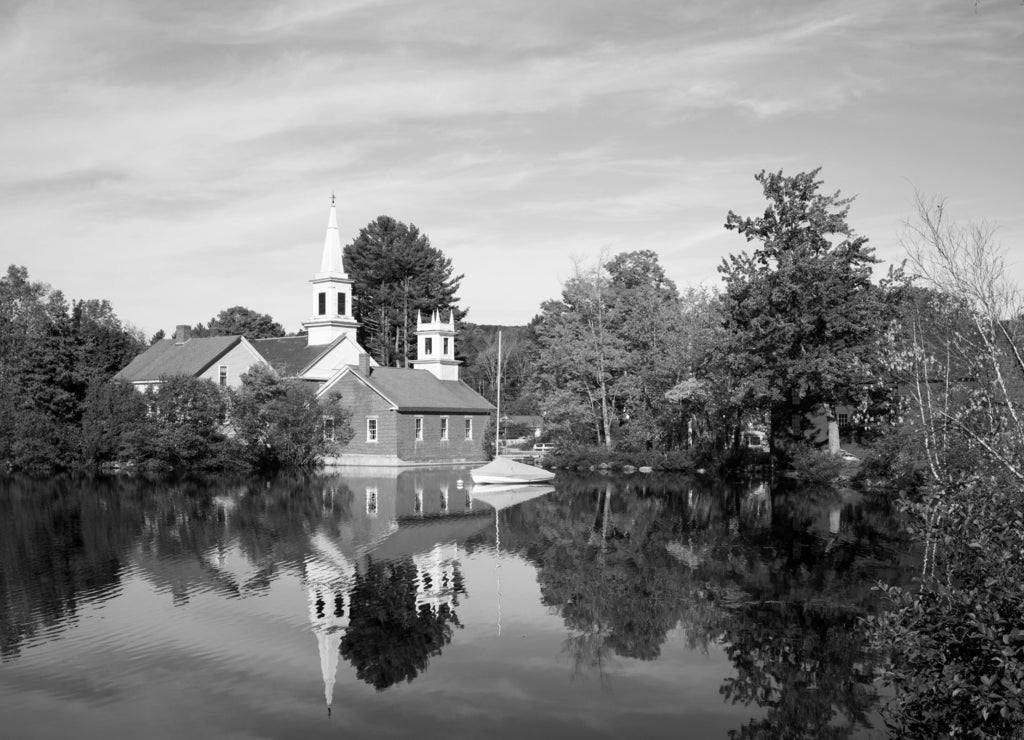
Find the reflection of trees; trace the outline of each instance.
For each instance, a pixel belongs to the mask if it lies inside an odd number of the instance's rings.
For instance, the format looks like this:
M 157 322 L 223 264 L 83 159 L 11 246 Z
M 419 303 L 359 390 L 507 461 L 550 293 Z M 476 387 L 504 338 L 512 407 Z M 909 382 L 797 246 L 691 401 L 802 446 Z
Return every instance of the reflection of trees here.
M 759 706 L 768 710 L 766 718 L 752 721 L 729 736 L 744 738 L 847 738 L 859 727 L 867 726 L 867 716 L 877 699 L 869 666 L 865 659 L 864 636 L 858 627 L 855 612 L 824 605 L 784 602 L 780 603 L 751 603 L 726 612 L 723 619 L 709 624 L 717 633 L 736 669 L 736 675 L 726 680 L 720 690 L 724 698 L 734 703 Z
M 38 633 L 73 619 L 83 603 L 105 597 L 119 584 L 125 544 L 137 531 L 138 509 L 134 502 L 118 495 L 124 488 L 117 483 L 76 482 L 65 479 L 34 481 L 23 479 L 4 479 L 5 495 L 0 497 L 0 657 L 6 659 L 17 655 L 22 642 Z
M 436 609 L 428 604 L 417 605 L 418 570 L 411 559 L 399 562 L 371 562 L 365 573 L 359 575 L 350 593 L 351 599 L 349 625 L 341 641 L 340 652 L 356 669 L 358 677 L 380 691 L 402 681 L 411 681 L 427 668 L 429 658 L 439 655 L 443 647 L 451 641 L 454 626 L 461 627 L 454 609 L 457 604 L 457 595 L 464 592 L 459 569 L 454 569 L 454 597 L 451 604 L 442 603 Z
M 265 589 L 276 576 L 281 564 L 299 565 L 310 550 L 310 535 L 319 528 L 334 535 L 339 521 L 349 517 L 351 492 L 336 480 L 329 489 L 313 478 L 283 476 L 270 480 L 157 482 L 125 477 L 105 479 L 4 479 L 4 495 L 0 497 L 0 657 L 16 656 L 20 645 L 44 629 L 70 624 L 83 604 L 108 597 L 120 582 L 122 572 L 129 561 L 136 561 L 145 577 L 170 590 L 176 603 L 185 603 L 193 589 L 211 590 L 232 598 Z M 236 542 L 256 571 L 245 583 L 219 567 L 216 555 Z
M 737 672 L 721 688 L 725 700 L 768 709 L 768 715 L 741 728 L 737 737 L 849 737 L 864 720 L 876 700 L 858 618 L 875 607 L 872 585 L 880 578 L 892 579 L 900 544 L 885 506 L 871 499 L 845 501 L 834 491 L 771 492 L 765 488 L 731 489 L 650 482 L 620 485 L 605 478 L 564 482 L 557 493 L 506 513 L 502 541 L 536 562 L 544 602 L 558 610 L 571 634 L 565 645 L 575 672 L 590 669 L 602 675 L 608 654 L 647 660 L 656 659 L 670 630 L 680 626 L 692 648 L 721 644 Z

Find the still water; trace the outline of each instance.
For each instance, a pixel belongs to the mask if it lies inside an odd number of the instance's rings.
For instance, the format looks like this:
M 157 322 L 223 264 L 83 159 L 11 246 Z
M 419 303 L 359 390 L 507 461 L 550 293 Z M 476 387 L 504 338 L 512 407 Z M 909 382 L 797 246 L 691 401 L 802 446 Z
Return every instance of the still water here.
M 171 484 L 135 480 L 61 481 L 0 480 L 0 732 L 4 738 L 403 738 L 848 738 L 886 738 L 871 657 L 864 653 L 857 619 L 879 607 L 874 583 L 909 581 L 914 559 L 884 501 L 850 491 L 782 489 L 676 477 L 558 477 L 553 486 L 500 494 L 473 488 L 466 469 L 361 470 L 334 476 Z

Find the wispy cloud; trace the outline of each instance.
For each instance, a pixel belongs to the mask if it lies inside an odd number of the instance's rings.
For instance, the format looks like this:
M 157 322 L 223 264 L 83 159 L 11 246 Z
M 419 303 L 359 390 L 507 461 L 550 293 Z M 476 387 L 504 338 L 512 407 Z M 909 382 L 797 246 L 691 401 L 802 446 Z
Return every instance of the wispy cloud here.
M 175 295 L 195 293 L 190 322 L 258 294 L 268 310 L 293 329 L 303 316 L 304 284 L 320 243 L 326 197 L 336 189 L 347 234 L 383 212 L 418 223 L 467 275 L 463 292 L 477 320 L 525 321 L 565 275 L 570 255 L 601 249 L 656 248 L 677 281 L 708 274 L 735 242 L 720 231 L 725 212 L 757 210 L 761 196 L 751 176 L 761 168 L 795 170 L 823 164 L 827 185 L 862 195 L 852 215 L 881 230 L 906 201 L 905 181 L 989 205 L 988 217 L 1018 223 L 1022 142 L 1019 81 L 1024 73 L 1023 12 L 1014 1 L 984 3 L 978 12 L 961 0 L 928 0 L 759 4 L 730 0 L 707 5 L 649 0 L 626 4 L 591 0 L 415 3 L 410 0 L 229 0 L 223 3 L 116 0 L 96 5 L 42 1 L 0 8 L 0 90 L 6 113 L 0 120 L 0 217 L 5 225 L 3 256 L 70 292 L 111 297 L 120 312 L 153 329 L 177 323 Z M 49 245 L 55 200 L 74 229 L 75 253 L 57 256 Z M 158 268 L 169 298 L 156 302 L 144 276 Z M 868 234 L 883 246 L 892 234 Z

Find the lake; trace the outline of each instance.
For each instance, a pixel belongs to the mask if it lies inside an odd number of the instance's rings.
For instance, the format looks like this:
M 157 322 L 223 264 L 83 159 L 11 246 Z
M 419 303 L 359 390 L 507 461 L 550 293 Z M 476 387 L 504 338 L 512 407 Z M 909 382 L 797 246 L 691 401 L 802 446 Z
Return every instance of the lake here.
M 404 738 L 857 738 L 886 738 L 872 657 L 864 652 L 858 619 L 880 608 L 876 582 L 908 583 L 917 570 L 916 557 L 884 499 L 848 490 L 789 488 L 671 476 L 559 475 L 551 487 L 501 492 L 474 488 L 465 468 L 352 471 L 336 475 L 174 483 L 134 479 L 58 480 L 0 479 L 0 733 L 6 738 Z

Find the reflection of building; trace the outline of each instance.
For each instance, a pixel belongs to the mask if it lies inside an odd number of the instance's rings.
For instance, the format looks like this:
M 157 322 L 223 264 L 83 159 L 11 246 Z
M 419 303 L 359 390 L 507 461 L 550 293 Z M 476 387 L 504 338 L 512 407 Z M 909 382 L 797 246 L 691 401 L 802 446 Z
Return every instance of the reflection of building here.
M 431 551 L 412 556 L 417 570 L 417 608 L 427 604 L 435 613 L 444 606 L 453 607 L 456 596 L 456 570 L 459 558 L 459 546 L 453 543 L 437 544 Z
M 317 640 L 327 708 L 330 715 L 333 698 L 333 692 L 338 662 L 340 642 L 349 618 L 348 608 L 350 604 L 349 592 L 354 582 L 355 566 L 326 536 L 318 534 L 313 538 L 314 554 L 305 561 L 307 591 L 310 623 Z
M 415 603 L 408 602 L 419 619 L 451 620 L 461 586 L 459 543 L 488 526 L 490 519 L 485 511 L 474 511 L 462 481 L 463 471 L 434 468 L 412 470 L 355 468 L 324 492 L 324 505 L 327 509 L 338 488 L 353 492 L 349 516 L 331 521 L 333 536 L 317 533 L 311 540 L 311 553 L 304 564 L 310 624 L 317 639 L 326 703 L 330 714 L 341 646 L 354 621 L 365 629 L 368 614 L 357 611 L 365 608 L 368 584 L 395 584 L 389 576 L 380 581 L 380 572 L 398 574 L 415 594 Z M 376 608 L 401 606 L 383 597 L 373 605 L 370 622 L 386 624 L 393 620 L 405 620 L 408 615 L 377 613 Z M 393 645 L 395 657 L 407 654 L 403 645 Z M 355 596 L 361 588 L 362 602 Z

